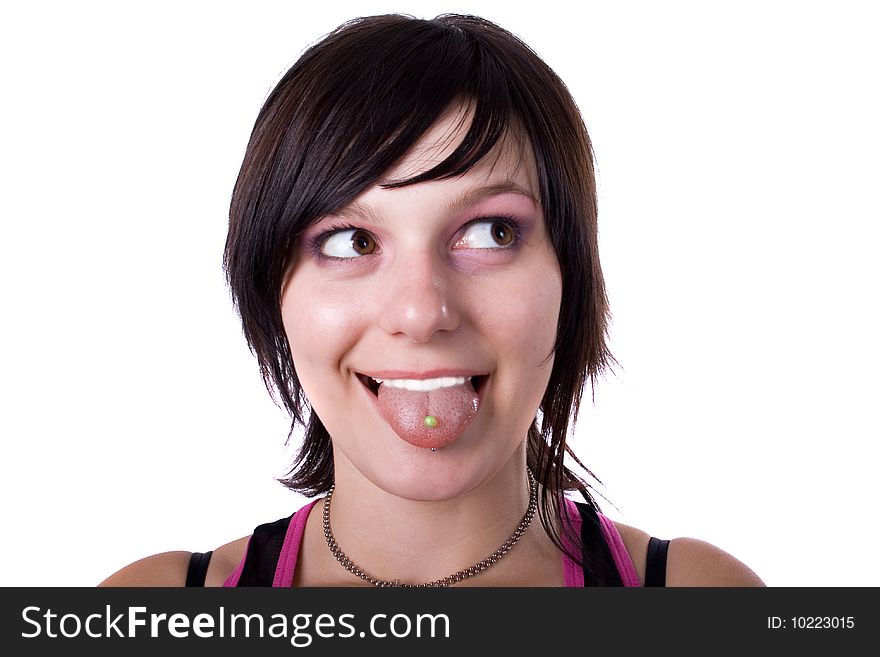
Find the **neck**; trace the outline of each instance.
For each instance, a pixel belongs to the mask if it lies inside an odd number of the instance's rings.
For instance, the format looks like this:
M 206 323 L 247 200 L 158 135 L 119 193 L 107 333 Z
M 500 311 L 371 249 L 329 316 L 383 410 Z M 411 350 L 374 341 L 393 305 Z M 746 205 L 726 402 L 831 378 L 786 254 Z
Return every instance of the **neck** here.
M 522 521 L 528 507 L 530 489 L 524 453 L 516 455 L 496 473 L 487 479 L 475 482 L 468 481 L 467 472 L 443 473 L 443 462 L 438 462 L 432 476 L 449 487 L 427 500 L 412 493 L 420 488 L 406 481 L 392 479 L 373 482 L 355 469 L 344 458 L 337 460 L 335 489 L 332 498 L 330 525 L 338 546 L 354 564 L 374 578 L 389 581 L 399 580 L 407 584 L 420 584 L 446 578 L 485 559 L 510 539 Z M 544 534 L 531 525 L 510 552 L 529 550 L 524 545 Z M 505 555 L 479 576 L 501 573 L 503 562 L 511 563 L 510 555 Z M 424 477 L 419 477 L 419 484 L 424 485 Z

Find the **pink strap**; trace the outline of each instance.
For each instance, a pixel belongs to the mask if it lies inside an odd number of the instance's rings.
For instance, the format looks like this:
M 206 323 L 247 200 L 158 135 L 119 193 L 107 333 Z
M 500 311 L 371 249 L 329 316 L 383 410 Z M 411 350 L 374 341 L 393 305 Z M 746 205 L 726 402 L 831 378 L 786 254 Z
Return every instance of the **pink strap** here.
M 273 582 L 273 587 L 281 586 L 288 587 L 292 585 L 299 550 L 305 526 L 311 509 L 318 500 L 314 500 L 307 504 L 294 514 L 293 520 L 289 524 L 281 550 Z M 238 585 L 247 557 L 250 546 L 250 537 L 247 547 L 241 560 L 234 571 L 224 582 L 224 587 L 234 587 Z
M 292 586 L 300 547 L 307 520 L 312 509 L 318 500 L 316 499 L 303 506 L 295 515 L 288 528 L 279 558 L 273 582 L 273 587 L 288 587 Z
M 631 587 L 637 587 L 641 586 L 631 558 L 625 546 L 615 525 L 610 519 L 599 513 L 599 516 L 603 537 L 608 545 L 624 586 Z M 563 564 L 564 586 L 569 587 L 584 587 L 583 568 L 565 554 L 563 554 Z M 576 535 L 580 535 L 582 524 L 580 513 L 576 505 L 572 500 L 565 498 L 565 510 Z M 578 555 L 581 546 L 572 544 L 563 532 L 563 541 L 566 549 Z
M 564 551 L 563 556 L 563 565 L 564 587 L 584 587 L 584 575 L 582 567 L 575 562 Z M 576 536 L 580 536 L 582 524 L 580 513 L 572 500 L 565 498 L 565 503 L 564 510 Z M 562 540 L 566 550 L 576 554 L 580 554 L 580 545 L 571 542 L 566 532 L 562 532 Z
M 599 517 L 604 538 L 611 551 L 613 559 L 620 575 L 624 586 L 629 587 L 640 587 L 641 585 L 632 560 L 613 521 L 612 521 L 599 512 Z

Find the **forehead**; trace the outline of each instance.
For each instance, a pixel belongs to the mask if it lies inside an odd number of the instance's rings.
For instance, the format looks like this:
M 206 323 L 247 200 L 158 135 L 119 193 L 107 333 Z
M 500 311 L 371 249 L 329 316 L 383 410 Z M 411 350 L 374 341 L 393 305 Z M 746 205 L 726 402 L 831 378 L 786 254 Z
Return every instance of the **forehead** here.
M 456 102 L 444 111 L 439 118 L 419 139 L 401 160 L 389 169 L 378 183 L 380 185 L 408 179 L 433 168 L 450 156 L 465 138 L 473 118 L 473 112 L 466 102 Z M 539 189 L 534 154 L 528 140 L 513 123 L 499 139 L 491 151 L 461 177 L 471 183 L 477 185 L 509 186 L 513 189 L 519 188 L 537 201 Z

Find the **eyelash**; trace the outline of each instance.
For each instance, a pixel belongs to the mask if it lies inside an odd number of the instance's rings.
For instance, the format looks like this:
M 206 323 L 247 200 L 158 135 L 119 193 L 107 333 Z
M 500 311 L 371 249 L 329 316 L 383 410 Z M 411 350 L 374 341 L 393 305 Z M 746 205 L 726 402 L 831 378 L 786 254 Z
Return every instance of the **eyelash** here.
M 524 230 L 521 222 L 511 216 L 502 214 L 478 217 L 466 223 L 462 230 L 466 230 L 472 226 L 481 223 L 487 223 L 492 224 L 498 222 L 504 223 L 509 228 L 513 231 L 514 236 L 513 240 L 509 245 L 503 246 L 490 247 L 482 250 L 488 250 L 492 251 L 501 250 L 509 250 L 518 248 L 521 244 L 524 234 Z
M 514 232 L 514 239 L 512 243 L 506 246 L 489 247 L 481 250 L 495 251 L 500 250 L 509 250 L 518 248 L 521 243 L 524 233 L 521 223 L 513 217 L 502 214 L 487 216 L 481 216 L 467 222 L 461 230 L 465 231 L 472 226 L 481 223 L 494 223 L 499 221 L 507 225 Z M 324 231 L 312 238 L 308 247 L 310 252 L 316 257 L 320 259 L 336 261 L 344 261 L 358 258 L 345 258 L 326 255 L 323 251 L 324 244 L 331 236 L 339 232 L 354 230 L 369 232 L 362 227 L 349 223 L 338 223 L 330 226 Z
M 351 230 L 364 230 L 363 228 L 349 223 L 338 223 L 330 226 L 324 231 L 314 237 L 309 244 L 309 250 L 316 258 L 337 261 L 350 259 L 326 255 L 323 251 L 323 247 L 326 241 L 333 235 L 339 232 Z

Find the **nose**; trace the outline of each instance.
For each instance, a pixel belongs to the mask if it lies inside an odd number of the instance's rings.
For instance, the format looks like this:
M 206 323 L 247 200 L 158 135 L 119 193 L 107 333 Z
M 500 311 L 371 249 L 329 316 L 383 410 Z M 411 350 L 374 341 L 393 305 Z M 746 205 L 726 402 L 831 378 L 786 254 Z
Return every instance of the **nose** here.
M 417 343 L 427 343 L 439 331 L 453 331 L 460 325 L 460 317 L 449 276 L 438 256 L 420 252 L 397 262 L 387 272 L 385 302 L 380 310 L 380 326 L 390 335 L 403 335 Z

